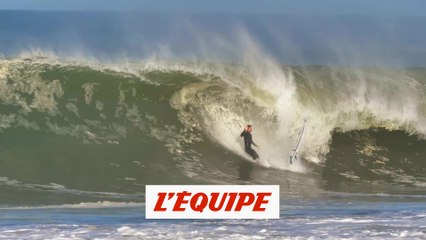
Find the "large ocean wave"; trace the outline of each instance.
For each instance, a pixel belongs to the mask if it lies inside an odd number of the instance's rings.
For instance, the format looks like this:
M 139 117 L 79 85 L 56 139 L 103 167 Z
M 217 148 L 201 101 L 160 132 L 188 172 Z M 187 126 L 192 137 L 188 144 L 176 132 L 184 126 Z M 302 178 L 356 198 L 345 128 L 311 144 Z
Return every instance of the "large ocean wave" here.
M 325 186 L 333 190 L 346 187 L 346 183 L 355 185 L 363 192 L 362 183 L 383 184 L 387 186 L 410 186 L 419 191 L 424 191 L 426 183 L 426 167 L 423 161 L 426 129 L 425 84 L 425 68 L 400 69 L 310 66 L 281 66 L 269 58 L 249 53 L 240 64 L 228 64 L 213 62 L 166 60 L 156 58 L 138 61 L 102 62 L 85 59 L 70 59 L 39 53 L 0 60 L 0 177 L 0 187 L 21 191 L 46 191 L 56 184 L 68 194 L 82 195 L 86 192 L 95 192 L 137 194 L 142 192 L 144 184 L 199 183 L 278 182 L 290 186 L 289 177 L 297 185 Z M 240 134 L 245 124 L 254 125 L 254 140 L 259 144 L 260 166 L 252 166 L 246 159 Z M 289 153 L 304 119 L 307 120 L 306 133 L 300 149 L 300 160 L 293 165 L 288 164 Z

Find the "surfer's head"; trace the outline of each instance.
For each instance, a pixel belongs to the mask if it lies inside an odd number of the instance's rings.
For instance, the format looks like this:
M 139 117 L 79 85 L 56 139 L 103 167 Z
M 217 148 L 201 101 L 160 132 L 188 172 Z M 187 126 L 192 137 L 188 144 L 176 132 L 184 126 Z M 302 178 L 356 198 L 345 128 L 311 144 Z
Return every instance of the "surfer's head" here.
M 247 127 L 246 128 L 249 133 L 251 133 L 253 129 L 252 130 L 252 125 L 247 125 Z

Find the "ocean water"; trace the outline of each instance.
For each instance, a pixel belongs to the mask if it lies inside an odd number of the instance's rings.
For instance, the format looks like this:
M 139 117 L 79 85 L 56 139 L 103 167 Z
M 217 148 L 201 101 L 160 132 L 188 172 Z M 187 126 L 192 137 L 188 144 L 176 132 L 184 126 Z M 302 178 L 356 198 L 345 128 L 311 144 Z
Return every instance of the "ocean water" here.
M 384 19 L 358 16 L 344 17 L 323 17 L 198 15 L 184 16 L 144 13 L 48 12 L 0 11 L 0 176 L 0 239 L 354 239 L 426 239 L 426 68 L 423 18 Z M 144 214 L 144 190 L 146 184 L 279 184 L 281 191 L 281 218 L 277 220 L 146 220 Z M 247 122 L 254 126 L 253 138 L 260 146 L 260 166 L 248 162 L 239 134 Z M 306 131 L 300 150 L 300 159 L 293 165 L 288 164 L 289 151 L 305 118 L 307 120 Z

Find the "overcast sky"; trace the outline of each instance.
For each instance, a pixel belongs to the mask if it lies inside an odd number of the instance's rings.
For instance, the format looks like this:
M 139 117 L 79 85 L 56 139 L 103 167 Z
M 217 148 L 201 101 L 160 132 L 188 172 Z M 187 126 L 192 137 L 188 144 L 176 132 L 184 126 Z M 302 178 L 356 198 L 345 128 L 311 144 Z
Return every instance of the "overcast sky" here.
M 240 13 L 250 13 L 271 14 L 275 13 L 305 15 L 333 15 L 337 14 L 366 15 L 417 15 L 426 16 L 426 0 L 0 0 L 0 9 L 50 10 L 124 10 L 158 12 L 175 12 L 179 13 L 192 12 L 217 12 Z

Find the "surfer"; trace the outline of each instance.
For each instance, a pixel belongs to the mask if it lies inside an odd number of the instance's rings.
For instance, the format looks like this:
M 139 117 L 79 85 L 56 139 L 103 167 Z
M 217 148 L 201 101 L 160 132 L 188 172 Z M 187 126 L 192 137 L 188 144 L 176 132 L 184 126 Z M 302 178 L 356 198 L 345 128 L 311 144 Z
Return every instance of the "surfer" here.
M 240 135 L 242 137 L 244 137 L 245 152 L 249 154 L 253 159 L 254 160 L 259 159 L 259 156 L 254 149 L 250 148 L 252 144 L 257 147 L 259 146 L 253 142 L 251 133 L 252 131 L 252 127 L 251 125 L 247 125 L 247 126 L 244 130 Z

